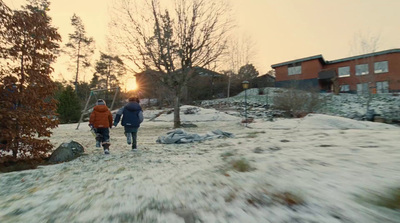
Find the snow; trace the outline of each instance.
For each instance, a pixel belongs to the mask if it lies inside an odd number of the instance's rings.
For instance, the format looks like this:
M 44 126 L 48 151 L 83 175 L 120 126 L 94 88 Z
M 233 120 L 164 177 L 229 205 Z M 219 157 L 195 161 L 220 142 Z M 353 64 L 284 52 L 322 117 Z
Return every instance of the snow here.
M 379 222 L 400 222 L 399 212 L 376 206 L 367 200 L 374 196 L 385 196 L 390 189 L 400 187 L 400 152 L 398 145 L 400 128 L 392 125 L 361 121 L 327 115 L 311 114 L 301 119 L 279 119 L 273 122 L 257 119 L 246 127 L 240 124 L 241 119 L 215 110 L 186 106 L 181 108 L 183 122 L 194 122 L 199 127 L 186 130 L 201 134 L 217 129 L 235 134 L 235 138 L 215 139 L 201 143 L 181 144 L 157 144 L 155 139 L 171 130 L 173 114 L 163 114 L 149 121 L 162 111 L 144 111 L 145 120 L 138 134 L 139 152 L 130 152 L 121 126 L 111 129 L 111 154 L 107 156 L 95 147 L 95 141 L 86 123 L 81 124 L 78 131 L 75 124 L 59 125 L 50 140 L 55 146 L 72 139 L 83 144 L 87 154 L 73 161 L 56 165 L 42 166 L 37 169 L 0 174 L 0 222 L 233 222 L 270 222 L 274 223 L 309 222 L 327 223 L 350 222 L 374 223 Z M 274 199 L 275 194 L 291 193 L 301 201 L 300 205 L 288 206 Z M 230 167 L 230 161 L 246 159 L 252 168 L 249 172 L 238 172 Z M 193 114 L 183 114 L 189 108 L 193 110 Z
M 336 95 L 329 93 L 312 93 L 313 95 L 317 94 L 320 101 L 319 108 L 313 112 L 344 117 L 359 120 L 363 119 L 366 114 L 368 101 L 370 100 L 369 109 L 373 109 L 376 114 L 390 122 L 394 120 L 400 120 L 400 96 L 397 94 L 375 94 L 370 96 L 366 95 L 343 93 Z M 274 98 L 286 90 L 287 89 L 267 87 L 263 89 L 264 94 L 259 96 L 259 89 L 255 88 L 247 90 L 248 113 L 249 117 L 259 116 L 270 116 L 273 112 Z M 243 110 L 244 100 L 245 94 L 242 92 L 234 97 L 205 101 L 201 102 L 202 106 L 207 107 L 213 106 L 218 108 L 219 107 L 228 106 L 237 111 Z M 270 109 L 266 110 L 264 105 L 269 105 Z M 310 91 L 306 94 L 310 95 Z
M 201 109 L 197 107 L 193 106 L 185 105 L 180 108 L 183 112 L 183 114 L 187 110 L 193 110 L 193 114 L 184 115 L 181 118 L 181 122 L 185 123 L 186 122 L 199 122 L 218 121 L 240 121 L 239 117 L 232 116 L 222 112 L 217 111 L 214 109 Z M 172 122 L 174 115 L 172 111 L 170 114 L 163 114 L 156 118 L 155 121 Z

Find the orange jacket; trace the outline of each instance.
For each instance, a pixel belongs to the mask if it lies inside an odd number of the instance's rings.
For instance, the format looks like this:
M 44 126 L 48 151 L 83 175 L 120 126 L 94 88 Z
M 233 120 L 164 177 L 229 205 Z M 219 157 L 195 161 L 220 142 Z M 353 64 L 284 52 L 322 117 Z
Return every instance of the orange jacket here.
M 107 106 L 105 105 L 96 105 L 93 110 L 93 111 L 90 116 L 89 123 L 90 124 L 94 126 L 94 128 L 109 128 L 112 126 L 113 120 L 112 115 Z

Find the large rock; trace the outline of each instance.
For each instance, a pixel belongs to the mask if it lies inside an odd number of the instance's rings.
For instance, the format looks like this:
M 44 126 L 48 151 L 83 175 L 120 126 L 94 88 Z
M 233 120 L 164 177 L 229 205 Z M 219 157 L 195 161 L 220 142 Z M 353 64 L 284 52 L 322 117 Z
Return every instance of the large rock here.
M 71 141 L 63 143 L 54 151 L 50 157 L 49 162 L 52 163 L 57 163 L 70 161 L 78 157 L 84 153 L 84 147 L 80 144 L 77 142 L 71 140 Z

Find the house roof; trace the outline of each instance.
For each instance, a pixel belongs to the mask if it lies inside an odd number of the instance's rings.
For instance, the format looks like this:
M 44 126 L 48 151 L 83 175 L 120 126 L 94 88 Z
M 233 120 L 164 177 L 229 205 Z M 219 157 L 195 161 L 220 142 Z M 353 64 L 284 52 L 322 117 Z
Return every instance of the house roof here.
M 200 67 L 196 67 L 194 68 L 196 73 L 200 75 L 198 76 L 208 76 L 221 77 L 222 75 L 216 72 L 205 68 Z
M 319 55 L 312 56 L 294 60 L 289 61 L 271 65 L 272 68 L 280 67 L 283 66 L 296 63 L 298 62 L 302 62 L 311 60 L 318 59 L 320 60 L 322 64 L 331 64 L 343 62 L 353 60 L 361 59 L 381 55 L 393 53 L 400 53 L 400 49 L 399 48 L 397 49 L 393 49 L 376 52 L 365 54 L 349 57 L 335 60 L 329 61 L 324 60 L 323 56 L 321 54 Z
M 327 64 L 330 64 L 342 62 L 353 60 L 361 59 L 381 55 L 393 53 L 400 53 L 400 49 L 389 49 L 391 50 L 387 50 L 376 52 L 365 54 L 350 57 L 334 60 L 330 61 L 326 61 Z
M 272 68 L 274 68 L 287 65 L 292 64 L 299 62 L 301 62 L 317 59 L 321 60 L 322 63 L 325 63 L 325 61 L 322 55 L 320 54 L 318 55 L 312 56 L 299 59 L 289 61 L 276 64 L 271 65 Z
M 267 73 L 256 77 L 256 79 L 263 78 L 274 79 L 275 81 L 275 77 Z

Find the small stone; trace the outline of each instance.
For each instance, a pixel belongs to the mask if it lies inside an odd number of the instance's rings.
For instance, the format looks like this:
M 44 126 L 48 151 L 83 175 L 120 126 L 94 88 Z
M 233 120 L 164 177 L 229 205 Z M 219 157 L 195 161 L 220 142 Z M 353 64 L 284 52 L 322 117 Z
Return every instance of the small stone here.
M 264 148 L 263 150 L 261 147 L 257 147 L 252 151 L 255 153 L 259 153 L 259 154 L 264 152 Z
M 272 151 L 278 151 L 282 149 L 279 147 L 270 147 L 269 149 Z

